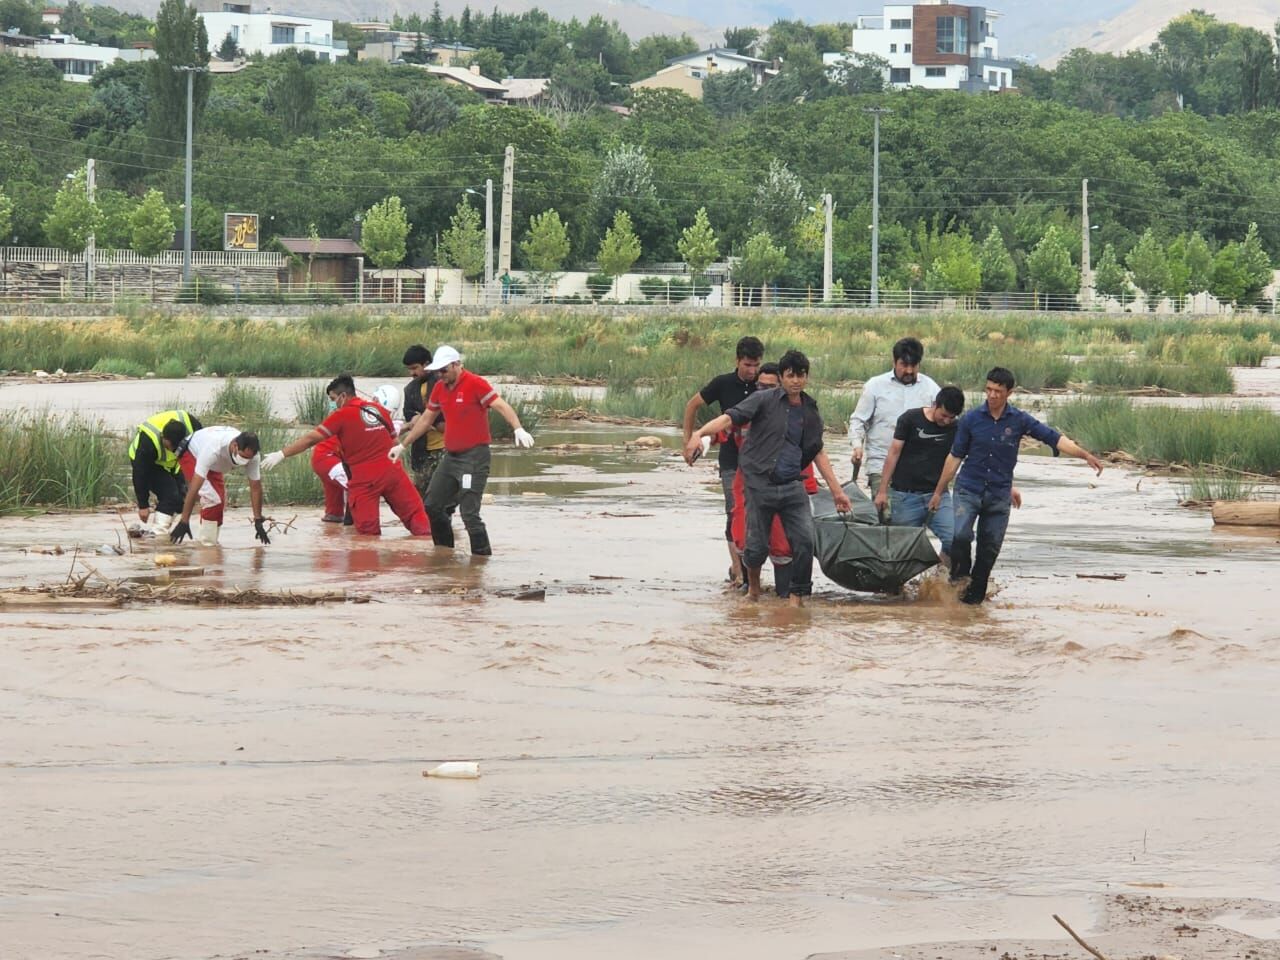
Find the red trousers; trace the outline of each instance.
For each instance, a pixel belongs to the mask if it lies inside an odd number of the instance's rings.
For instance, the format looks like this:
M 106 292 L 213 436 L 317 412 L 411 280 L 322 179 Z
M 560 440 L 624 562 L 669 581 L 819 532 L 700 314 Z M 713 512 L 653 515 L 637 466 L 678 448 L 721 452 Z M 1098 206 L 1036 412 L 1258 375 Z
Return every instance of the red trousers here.
M 365 469 L 354 469 L 347 491 L 349 505 L 357 534 L 379 535 L 381 531 L 379 515 L 381 501 L 385 500 L 402 523 L 416 536 L 430 536 L 430 527 L 421 497 L 401 465 L 388 463 L 387 467 L 375 473 L 367 473 L 368 465 L 362 465 Z
M 333 467 L 341 466 L 343 462 L 339 452 L 338 444 L 325 441 L 313 448 L 311 463 L 313 469 L 321 481 L 324 494 L 325 515 L 342 517 L 346 508 L 346 490 L 330 477 Z
M 745 482 L 742 472 L 738 470 L 735 475 L 733 488 L 734 496 L 734 508 L 731 520 L 731 533 L 735 548 L 740 554 L 745 551 L 746 531 Z M 791 550 L 781 523 L 780 517 L 774 516 L 769 538 L 769 556 L 791 557 Z M 801 475 L 807 493 L 811 495 L 817 491 L 818 487 L 811 464 L 804 468 Z
M 201 520 L 219 524 L 223 522 L 226 497 L 224 474 L 211 470 L 205 480 L 218 495 L 219 501 L 217 505 L 206 509 L 202 507 L 199 515 Z M 190 485 L 193 481 L 195 464 L 195 458 L 188 452 L 184 452 L 179 461 L 184 476 Z

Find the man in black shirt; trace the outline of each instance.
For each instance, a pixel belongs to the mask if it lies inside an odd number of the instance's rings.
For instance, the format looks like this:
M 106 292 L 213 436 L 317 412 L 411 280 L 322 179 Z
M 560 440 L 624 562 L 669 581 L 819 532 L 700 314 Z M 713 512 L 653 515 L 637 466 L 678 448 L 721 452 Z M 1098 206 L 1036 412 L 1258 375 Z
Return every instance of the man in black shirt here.
M 684 440 L 687 444 L 694 432 L 698 410 L 705 405 L 718 404 L 720 413 L 724 414 L 743 400 L 755 390 L 757 375 L 762 361 L 764 350 L 762 342 L 754 336 L 744 336 L 738 342 L 736 348 L 736 366 L 735 371 L 717 376 L 689 399 L 684 412 L 683 429 Z M 742 583 L 742 564 L 733 543 L 731 526 L 734 501 L 733 484 L 738 465 L 738 448 L 734 438 L 730 434 L 721 440 L 718 461 L 725 506 L 725 537 L 731 558 L 730 580 L 736 585 Z
M 432 353 L 420 343 L 407 348 L 402 361 L 411 377 L 404 389 L 403 414 L 405 425 L 402 434 L 411 428 L 417 417 L 425 412 L 427 399 L 442 374 L 426 369 L 432 360 Z M 443 455 L 444 414 L 439 414 L 431 430 L 413 442 L 410 451 L 410 466 L 415 486 L 425 503 L 426 493 L 432 476 Z
M 139 519 L 144 533 L 155 535 L 167 534 L 173 516 L 181 512 L 187 486 L 178 463 L 191 434 L 202 427 L 200 421 L 186 410 L 174 409 L 155 414 L 140 424 L 128 449 L 128 454 Z M 157 504 L 154 513 L 150 508 L 151 493 L 156 495 Z
M 937 394 L 933 406 L 906 410 L 897 420 L 893 439 L 886 457 L 879 487 L 874 498 L 875 507 L 883 514 L 889 506 L 892 525 L 927 526 L 939 539 L 943 563 L 949 562 L 955 520 L 949 491 L 944 494 L 939 509 L 930 516 L 927 508 L 955 438 L 957 420 L 964 407 L 964 394 L 957 386 L 945 386 Z

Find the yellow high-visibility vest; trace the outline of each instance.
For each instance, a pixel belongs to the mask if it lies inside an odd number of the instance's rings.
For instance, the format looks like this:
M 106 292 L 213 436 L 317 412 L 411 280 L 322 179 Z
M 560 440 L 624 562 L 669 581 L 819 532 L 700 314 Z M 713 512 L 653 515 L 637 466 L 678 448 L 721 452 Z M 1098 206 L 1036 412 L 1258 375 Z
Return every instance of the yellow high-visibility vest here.
M 140 438 L 144 433 L 150 438 L 157 452 L 156 463 L 163 469 L 176 474 L 180 470 L 177 455 L 164 446 L 162 434 L 165 426 L 172 420 L 178 420 L 186 426 L 189 435 L 194 431 L 190 414 L 184 410 L 169 410 L 152 416 L 140 424 L 128 450 L 128 456 L 131 461 L 135 459 Z

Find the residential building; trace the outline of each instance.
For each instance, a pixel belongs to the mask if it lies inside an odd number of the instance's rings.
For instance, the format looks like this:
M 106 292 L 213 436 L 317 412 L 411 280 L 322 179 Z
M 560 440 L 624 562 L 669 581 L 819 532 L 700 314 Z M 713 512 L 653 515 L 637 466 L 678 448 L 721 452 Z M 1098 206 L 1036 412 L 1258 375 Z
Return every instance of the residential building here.
M 211 48 L 218 48 L 228 34 L 244 54 L 269 56 L 288 50 L 313 53 L 320 62 L 334 62 L 347 55 L 346 41 L 333 39 L 333 20 L 269 11 L 255 12 L 250 3 L 237 0 L 196 0 L 197 13 L 204 21 Z
M 684 93 L 695 99 L 702 99 L 702 83 L 708 76 L 742 70 L 750 71 L 754 84 L 759 87 L 773 72 L 773 64 L 768 61 L 739 54 L 736 50 L 724 48 L 712 48 L 669 60 L 667 66 L 651 76 L 632 83 L 632 89 L 674 89 Z
M 447 82 L 463 86 L 479 94 L 489 101 L 496 103 L 504 102 L 507 88 L 503 83 L 489 79 L 481 75 L 479 66 L 474 64 L 469 67 L 447 66 L 438 66 L 429 64 L 420 66 L 426 72 Z
M 917 3 L 884 5 L 881 15 L 858 15 L 848 52 L 881 57 L 887 61 L 886 83 L 894 87 L 919 87 L 977 92 L 1006 90 L 1014 86 L 1014 61 L 1000 58 L 994 26 L 998 13 L 986 7 L 961 5 L 934 0 L 921 0 Z M 824 62 L 829 66 L 843 58 L 845 53 L 825 53 Z
M 117 48 L 83 43 L 71 34 L 55 33 L 47 37 L 26 37 L 11 31 L 0 35 L 0 51 L 52 61 L 65 80 L 87 83 L 97 71 L 116 61 L 137 62 L 154 58 L 155 54 L 149 47 Z
M 510 105 L 532 107 L 538 106 L 543 103 L 549 83 L 549 78 L 519 78 L 507 77 L 501 82 L 505 89 L 503 96 L 504 102 Z
M 42 9 L 41 14 L 41 23 L 47 26 L 58 26 L 61 20 L 63 13 L 63 8 L 50 6 Z

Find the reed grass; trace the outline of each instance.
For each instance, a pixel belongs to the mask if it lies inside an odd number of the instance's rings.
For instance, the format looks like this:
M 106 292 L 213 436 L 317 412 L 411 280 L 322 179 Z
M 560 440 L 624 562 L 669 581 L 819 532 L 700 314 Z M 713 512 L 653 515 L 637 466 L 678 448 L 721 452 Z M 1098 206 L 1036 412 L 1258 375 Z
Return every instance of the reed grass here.
M 39 504 L 72 508 L 93 507 L 103 502 L 123 499 L 126 495 L 127 460 L 124 440 L 108 431 L 100 422 L 84 420 L 74 416 L 57 416 L 48 412 L 0 411 L 0 447 L 6 454 L 0 461 L 0 512 L 13 512 Z
M 246 385 L 234 378 L 229 378 L 220 387 L 206 406 L 196 415 L 205 423 L 229 423 L 235 425 L 245 425 L 260 430 L 267 424 L 273 422 L 270 393 L 265 388 Z
M 1123 451 L 1142 460 L 1186 465 L 1196 468 L 1210 466 L 1270 475 L 1280 472 L 1280 416 L 1260 407 L 1228 408 L 1214 405 L 1191 409 L 1152 405 L 1138 406 L 1123 398 L 1101 398 L 1064 404 L 1052 412 L 1053 425 L 1090 449 L 1107 453 Z
M 204 374 L 320 377 L 351 369 L 365 376 L 400 376 L 402 351 L 409 343 L 450 343 L 464 351 L 470 369 L 532 379 L 572 376 L 619 386 L 650 383 L 658 377 L 704 382 L 714 373 L 731 368 L 734 344 L 744 333 L 760 336 L 770 359 L 795 346 L 813 361 L 815 377 L 827 383 L 860 382 L 888 368 L 892 343 L 902 335 L 917 335 L 926 345 L 925 371 L 973 388 L 992 365 L 1008 366 L 1028 389 L 1054 388 L 1087 377 L 1099 389 L 1163 386 L 1195 393 L 1230 388 L 1222 373 L 1207 376 L 1201 368 L 1257 363 L 1280 350 L 1280 318 L 1209 318 L 978 313 L 924 315 L 807 313 L 797 314 L 688 313 L 648 311 L 609 317 L 593 313 L 503 313 L 481 318 L 439 317 L 375 317 L 335 308 L 287 324 L 241 318 L 173 317 L 137 312 L 112 320 L 14 321 L 0 328 L 0 369 L 89 369 L 106 358 L 158 372 L 167 361 Z M 1067 357 L 1113 362 L 1097 369 L 1075 370 Z M 1168 365 L 1184 370 L 1178 375 L 1163 372 Z
M 297 422 L 304 424 L 318 424 L 325 419 L 329 412 L 329 398 L 325 388 L 327 384 L 322 381 L 314 381 L 303 385 L 294 391 L 294 405 Z
M 1258 489 L 1257 483 L 1234 471 L 1210 468 L 1197 468 L 1188 480 L 1181 484 L 1183 500 L 1206 501 L 1237 501 L 1252 500 Z
M 98 360 L 91 369 L 92 372 L 97 373 L 136 378 L 144 378 L 148 372 L 148 368 L 144 365 L 133 360 L 116 357 L 105 357 Z

